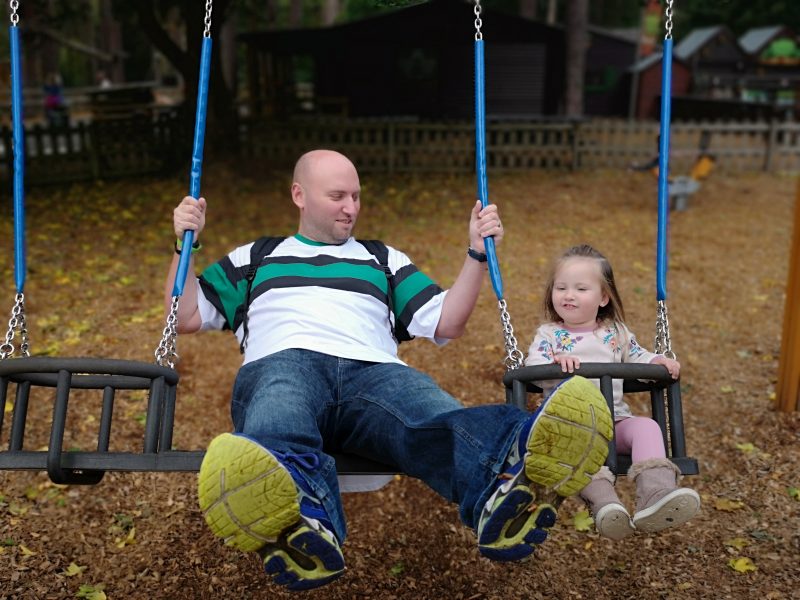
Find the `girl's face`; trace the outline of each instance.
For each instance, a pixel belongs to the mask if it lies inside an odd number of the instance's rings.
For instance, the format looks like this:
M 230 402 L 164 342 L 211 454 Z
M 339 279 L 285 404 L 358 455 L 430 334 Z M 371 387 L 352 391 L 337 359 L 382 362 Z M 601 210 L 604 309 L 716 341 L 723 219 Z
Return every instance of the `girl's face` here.
M 606 305 L 609 299 L 602 286 L 602 276 L 599 262 L 595 259 L 580 257 L 573 257 L 564 261 L 558 268 L 555 274 L 552 296 L 552 300 L 555 310 L 567 327 L 574 328 L 595 327 L 599 308 Z

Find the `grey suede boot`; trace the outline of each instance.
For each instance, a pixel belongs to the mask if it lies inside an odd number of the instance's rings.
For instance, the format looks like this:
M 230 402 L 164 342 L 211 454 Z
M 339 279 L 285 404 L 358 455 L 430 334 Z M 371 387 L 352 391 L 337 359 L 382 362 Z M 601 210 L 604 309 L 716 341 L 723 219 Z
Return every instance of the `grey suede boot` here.
M 634 528 L 629 514 L 616 494 L 614 487 L 614 477 L 610 470 L 604 466 L 594 475 L 592 480 L 580 493 L 581 498 L 585 501 L 594 518 L 596 529 L 601 535 L 616 540 L 622 539 L 634 533 Z
M 693 489 L 676 487 L 681 472 L 672 462 L 664 458 L 655 458 L 636 463 L 631 466 L 628 475 L 636 484 L 636 510 L 633 516 L 633 525 L 640 531 L 653 532 L 682 524 L 696 515 L 700 508 L 700 497 Z

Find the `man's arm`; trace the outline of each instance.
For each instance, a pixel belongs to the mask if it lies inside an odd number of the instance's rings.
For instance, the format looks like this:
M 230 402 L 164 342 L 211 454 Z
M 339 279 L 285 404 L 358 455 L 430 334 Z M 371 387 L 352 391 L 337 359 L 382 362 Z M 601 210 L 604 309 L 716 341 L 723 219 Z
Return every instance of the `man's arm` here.
M 461 271 L 445 297 L 439 322 L 436 329 L 436 337 L 454 339 L 463 335 L 468 320 L 475 306 L 484 278 L 484 274 L 488 269 L 487 263 L 478 261 L 468 256 L 464 260 Z M 494 236 L 495 243 L 499 243 L 504 235 L 496 204 L 482 208 L 479 200 L 472 210 L 469 229 L 470 247 L 481 253 L 485 253 L 484 237 Z
M 179 302 L 177 320 L 177 333 L 192 333 L 198 331 L 202 324 L 198 306 L 198 299 L 199 287 L 194 272 L 194 258 L 190 257 L 185 284 Z M 206 202 L 204 198 L 197 200 L 187 195 L 175 209 L 173 213 L 173 223 L 175 233 L 178 239 L 182 239 L 185 231 L 190 230 L 194 231 L 194 238 L 197 242 L 200 232 L 204 229 L 205 219 Z M 165 315 L 168 315 L 171 309 L 175 279 L 180 256 L 174 253 L 165 284 Z

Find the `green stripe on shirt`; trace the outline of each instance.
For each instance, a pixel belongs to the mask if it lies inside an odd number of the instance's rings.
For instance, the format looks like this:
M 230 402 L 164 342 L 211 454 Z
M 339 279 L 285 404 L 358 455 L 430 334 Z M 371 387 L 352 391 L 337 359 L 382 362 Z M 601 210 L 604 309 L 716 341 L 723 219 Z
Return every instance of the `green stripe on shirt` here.
M 396 315 L 402 314 L 407 304 L 419 293 L 434 283 L 429 277 L 420 271 L 417 271 L 402 281 L 394 290 L 394 311 Z
M 247 283 L 245 279 L 240 279 L 235 286 L 229 279 L 223 268 L 217 262 L 204 270 L 201 277 L 215 289 L 222 303 L 223 313 L 228 324 L 232 327 L 237 309 L 244 301 Z
M 298 277 L 312 279 L 322 278 L 355 279 L 369 282 L 384 293 L 388 290 L 387 280 L 383 271 L 371 265 L 360 265 L 343 262 L 325 265 L 313 265 L 301 263 L 268 263 L 259 269 L 253 284 L 258 285 L 267 280 L 280 277 Z

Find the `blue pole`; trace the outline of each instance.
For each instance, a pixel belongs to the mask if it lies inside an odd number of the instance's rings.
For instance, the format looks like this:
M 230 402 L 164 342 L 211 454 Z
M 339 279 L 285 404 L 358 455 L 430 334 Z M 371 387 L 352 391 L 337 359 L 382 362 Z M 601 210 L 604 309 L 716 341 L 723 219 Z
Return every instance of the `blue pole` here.
M 485 87 L 483 39 L 476 39 L 474 47 L 475 77 L 475 104 L 476 168 L 478 197 L 483 207 L 488 206 L 488 187 L 486 171 L 485 113 Z M 488 262 L 491 283 L 498 300 L 503 299 L 503 285 L 496 254 L 496 250 L 493 237 L 486 237 L 484 241 Z
M 197 97 L 196 115 L 190 179 L 190 188 L 189 195 L 197 200 L 200 196 L 202 167 L 207 106 L 208 88 L 212 42 L 211 37 L 204 37 L 202 46 Z M 187 275 L 194 235 L 192 230 L 188 230 L 183 234 L 182 249 L 173 289 L 173 296 L 181 296 Z
M 670 37 L 664 40 L 662 64 L 660 140 L 659 141 L 658 211 L 657 246 L 657 301 L 666 300 L 667 294 L 666 278 L 667 274 L 667 247 L 669 208 L 668 181 L 668 171 L 670 143 L 671 96 L 672 47 L 673 41 Z
M 26 273 L 25 215 L 24 214 L 24 169 L 25 165 L 24 142 L 24 129 L 22 109 L 21 52 L 18 26 L 11 25 L 9 31 L 11 61 L 12 107 L 14 172 L 13 185 L 14 227 L 15 269 L 15 280 L 17 293 L 23 293 Z

